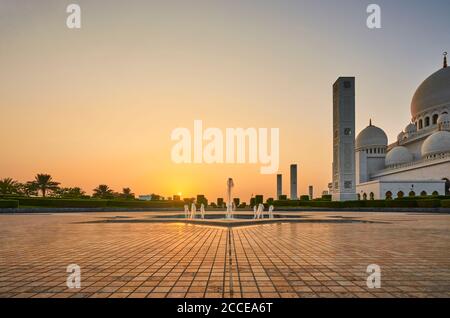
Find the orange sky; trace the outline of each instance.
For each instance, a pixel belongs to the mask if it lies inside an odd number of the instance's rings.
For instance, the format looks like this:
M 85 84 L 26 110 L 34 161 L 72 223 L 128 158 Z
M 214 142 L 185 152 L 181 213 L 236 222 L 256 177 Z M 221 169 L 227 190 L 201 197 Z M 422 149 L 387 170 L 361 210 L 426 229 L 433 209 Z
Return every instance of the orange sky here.
M 374 124 L 385 129 L 391 142 L 409 120 L 409 103 L 416 86 L 439 67 L 442 47 L 434 37 L 423 37 L 420 31 L 408 28 L 401 16 L 381 30 L 371 31 L 365 28 L 365 5 L 351 0 L 340 8 L 334 3 L 318 5 L 310 0 L 291 10 L 289 2 L 271 3 L 254 1 L 237 3 L 199 1 L 197 6 L 189 6 L 184 1 L 164 2 L 132 1 L 126 4 L 113 1 L 106 7 L 98 2 L 79 1 L 82 9 L 82 30 L 68 30 L 65 25 L 65 1 L 11 1 L 1 0 L 0 36 L 4 44 L 0 53 L 0 132 L 1 136 L 0 177 L 12 177 L 21 181 L 31 180 L 36 173 L 50 173 L 65 186 L 80 186 L 88 192 L 102 182 L 118 191 L 129 186 L 137 194 L 157 193 L 166 196 L 182 192 L 184 197 L 204 193 L 211 199 L 225 195 L 227 177 L 234 177 L 236 196 L 247 202 L 251 194 L 275 195 L 275 175 L 260 175 L 260 165 L 176 165 L 170 160 L 171 132 L 176 127 L 192 128 L 194 119 L 202 119 L 205 127 L 280 127 L 280 172 L 284 174 L 284 193 L 288 194 L 289 164 L 299 164 L 299 194 L 307 193 L 308 184 L 314 185 L 317 195 L 326 189 L 331 176 L 331 85 L 338 76 L 357 76 L 357 126 L 359 132 L 372 117 Z M 415 68 L 410 67 L 410 61 L 402 57 L 416 48 L 410 59 L 415 59 Z M 402 11 L 392 5 L 388 18 Z M 414 14 L 432 14 L 423 10 Z M 418 50 L 417 42 L 424 43 Z

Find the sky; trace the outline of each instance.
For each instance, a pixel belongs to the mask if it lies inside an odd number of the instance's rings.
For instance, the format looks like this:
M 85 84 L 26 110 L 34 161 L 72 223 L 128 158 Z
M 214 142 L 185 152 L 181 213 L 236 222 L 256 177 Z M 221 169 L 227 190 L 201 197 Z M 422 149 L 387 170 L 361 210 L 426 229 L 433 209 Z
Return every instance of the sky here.
M 233 177 L 235 196 L 248 203 L 252 193 L 274 198 L 276 191 L 276 175 L 261 175 L 260 164 L 176 164 L 171 160 L 171 132 L 178 127 L 193 129 L 194 119 L 202 120 L 204 127 L 231 128 L 239 127 L 280 128 L 280 160 L 279 173 L 283 173 L 283 193 L 289 194 L 289 164 L 298 163 L 299 194 L 306 194 L 311 184 L 319 196 L 331 180 L 332 142 L 332 85 L 339 76 L 356 76 L 356 132 L 366 127 L 369 121 L 385 130 L 391 143 L 410 120 L 410 102 L 415 89 L 423 80 L 442 66 L 442 53 L 450 50 L 450 1 L 399 0 L 391 1 L 335 0 L 293 1 L 277 0 L 169 1 L 0 0 L 0 178 L 11 177 L 23 182 L 33 179 L 35 173 L 49 173 L 65 187 L 81 186 L 88 193 L 99 184 L 107 184 L 117 191 L 129 186 L 136 194 L 156 193 L 165 196 L 181 193 L 184 198 L 204 194 L 211 200 L 225 196 L 227 177 Z M 75 2 L 81 6 L 81 29 L 67 29 L 66 6 Z M 371 2 L 381 6 L 382 29 L 368 29 L 366 8 Z

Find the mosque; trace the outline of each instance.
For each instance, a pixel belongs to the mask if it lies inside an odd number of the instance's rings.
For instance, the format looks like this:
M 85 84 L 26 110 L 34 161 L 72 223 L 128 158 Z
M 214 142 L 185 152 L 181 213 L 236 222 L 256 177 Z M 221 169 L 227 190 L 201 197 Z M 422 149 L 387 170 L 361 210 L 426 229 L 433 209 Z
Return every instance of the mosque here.
M 443 67 L 423 81 L 417 89 L 412 99 L 411 106 L 411 122 L 399 133 L 396 141 L 389 144 L 386 133 L 380 128 L 371 123 L 358 134 L 356 141 L 353 135 L 351 151 L 355 153 L 354 162 L 347 163 L 346 171 L 339 171 L 340 152 L 349 152 L 349 139 L 345 140 L 345 133 L 340 137 L 335 137 L 334 145 L 333 178 L 332 188 L 333 200 L 369 199 L 392 199 L 410 196 L 448 195 L 450 183 L 450 69 L 447 65 L 447 53 L 444 53 L 444 60 Z M 338 99 L 335 108 L 344 107 L 351 109 Z M 353 123 L 354 121 L 354 99 L 353 101 Z M 340 122 L 337 114 L 335 121 Z M 347 125 L 341 118 L 342 125 Z M 345 161 L 343 154 L 341 160 Z M 341 151 L 340 144 L 344 147 Z

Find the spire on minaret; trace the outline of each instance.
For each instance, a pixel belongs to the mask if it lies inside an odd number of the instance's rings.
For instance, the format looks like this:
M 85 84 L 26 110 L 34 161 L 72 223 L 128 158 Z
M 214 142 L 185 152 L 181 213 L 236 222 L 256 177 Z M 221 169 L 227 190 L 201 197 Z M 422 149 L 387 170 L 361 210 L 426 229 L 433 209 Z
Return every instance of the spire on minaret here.
M 444 61 L 443 66 L 445 68 L 447 68 L 447 54 L 449 53 L 445 52 L 443 53 L 444 57 Z
M 370 118 L 369 122 L 369 126 L 372 126 L 372 120 Z

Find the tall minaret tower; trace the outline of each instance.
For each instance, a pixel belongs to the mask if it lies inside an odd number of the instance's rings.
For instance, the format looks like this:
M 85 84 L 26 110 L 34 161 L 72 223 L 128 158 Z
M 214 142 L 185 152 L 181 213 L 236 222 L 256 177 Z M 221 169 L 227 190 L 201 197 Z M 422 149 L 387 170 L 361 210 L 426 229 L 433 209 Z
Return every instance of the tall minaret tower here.
M 355 167 L 355 77 L 339 77 L 333 86 L 333 163 L 332 174 L 333 178 L 332 187 L 332 197 L 333 201 L 341 201 L 356 200 Z

